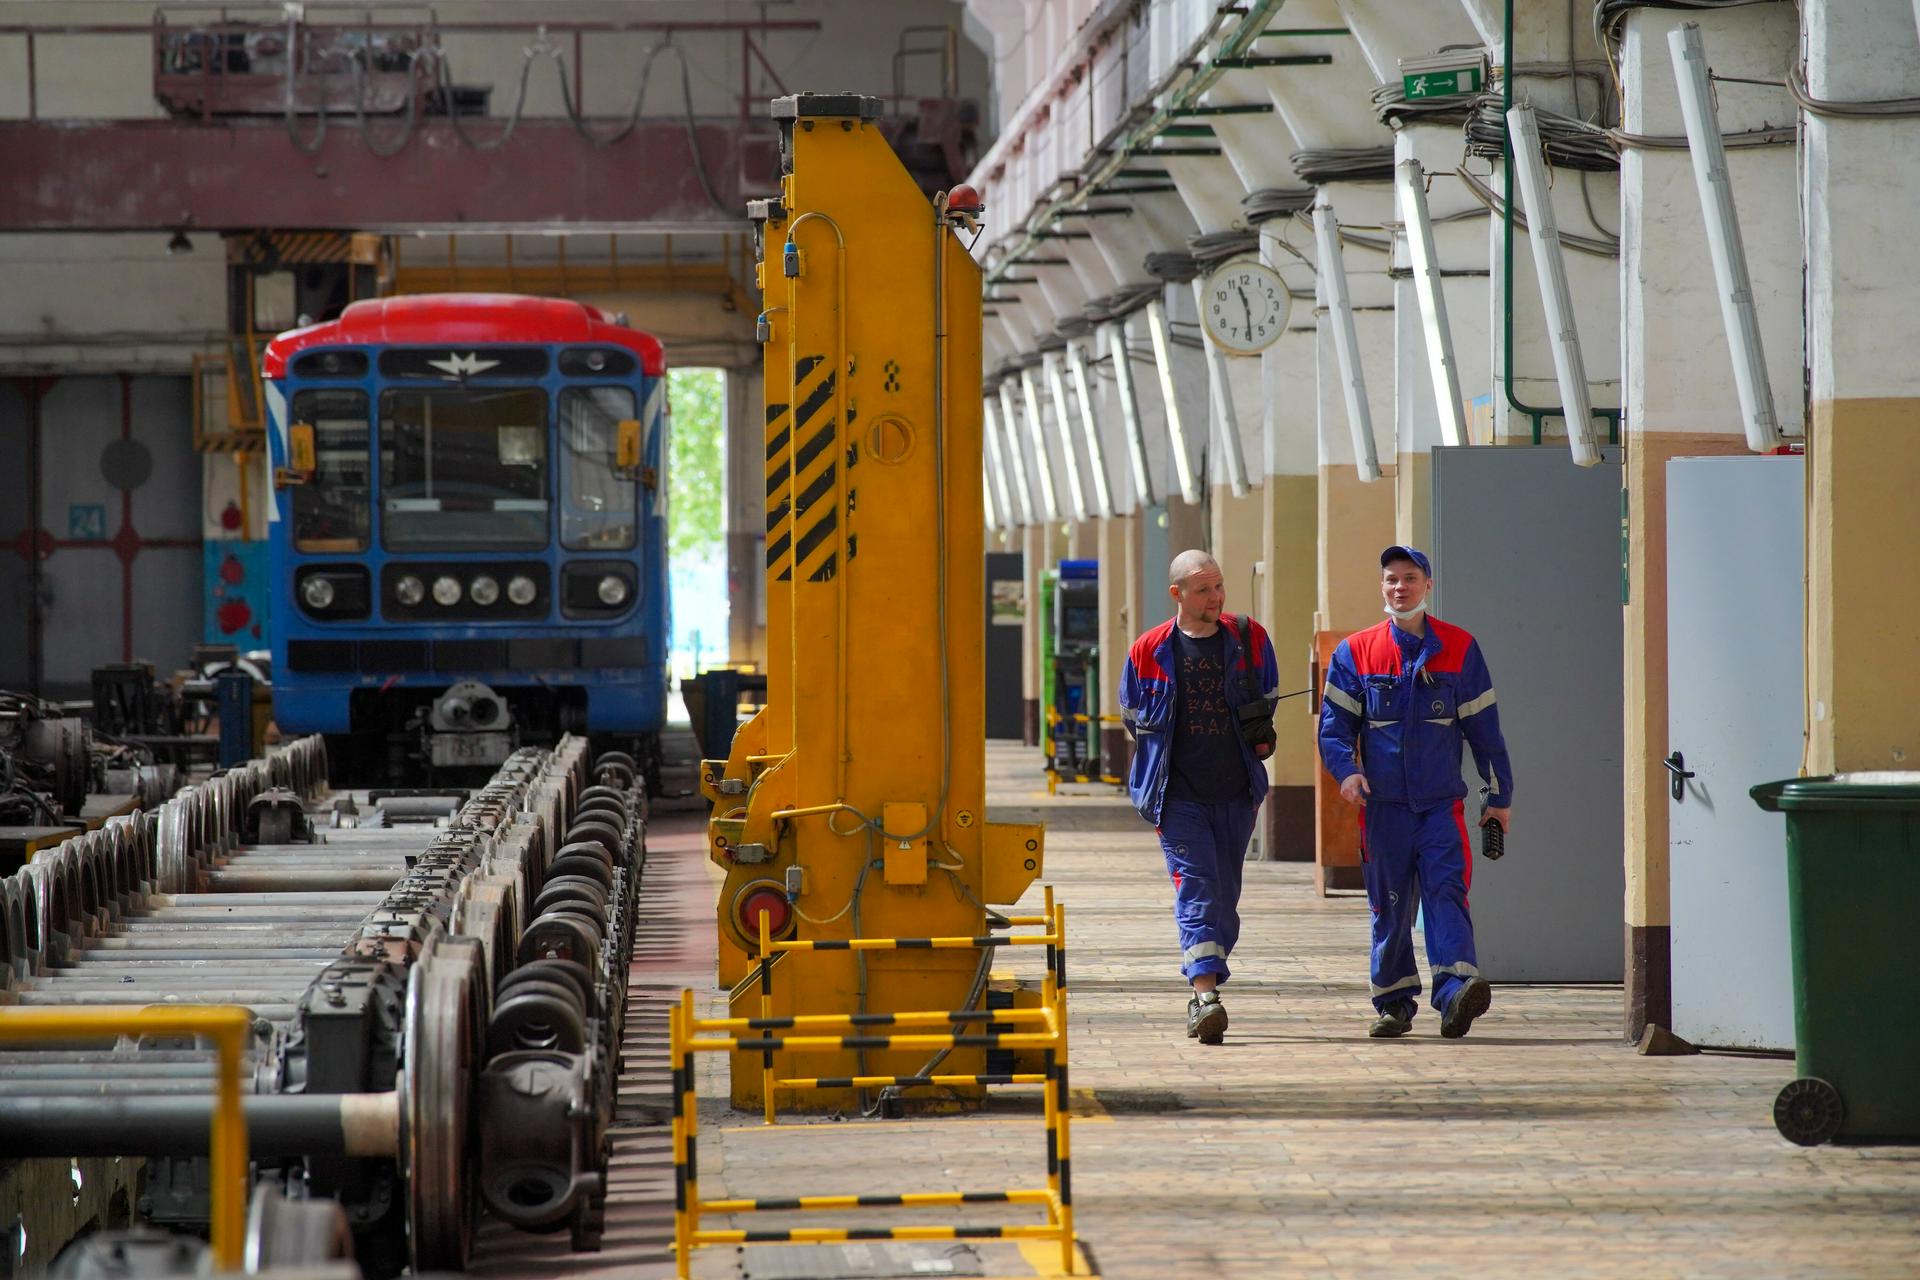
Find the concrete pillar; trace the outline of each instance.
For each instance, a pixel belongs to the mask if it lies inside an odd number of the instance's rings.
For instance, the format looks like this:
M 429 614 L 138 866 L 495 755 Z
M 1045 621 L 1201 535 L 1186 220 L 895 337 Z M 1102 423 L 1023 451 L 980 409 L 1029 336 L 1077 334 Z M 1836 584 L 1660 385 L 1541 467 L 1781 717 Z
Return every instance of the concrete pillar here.
M 1028 525 L 1024 567 L 1027 589 L 1027 610 L 1023 633 L 1023 687 L 1028 707 L 1028 745 L 1039 746 L 1044 744 L 1045 728 L 1043 646 L 1049 644 L 1041 628 L 1040 608 L 1043 582 L 1048 574 L 1056 574 L 1061 560 L 1069 556 L 1071 522 Z
M 1534 417 L 1519 406 L 1542 412 L 1542 438 L 1565 438 L 1548 326 L 1526 230 L 1515 223 L 1509 255 L 1505 223 L 1498 215 L 1488 221 L 1491 272 L 1490 323 L 1495 390 L 1492 400 L 1492 425 L 1496 443 L 1531 444 L 1534 437 Z M 1555 212 L 1563 236 L 1564 258 L 1593 408 L 1617 409 L 1620 403 L 1619 261 L 1604 248 L 1616 239 L 1620 188 L 1617 174 L 1559 169 L 1552 190 Z M 1590 67 L 1603 61 L 1588 22 L 1573 22 L 1571 50 L 1565 0 L 1515 0 L 1513 61 L 1518 64 L 1554 67 L 1553 74 L 1515 73 L 1513 100 L 1582 119 L 1593 111 L 1598 88 L 1588 75 L 1569 78 L 1560 69 L 1572 58 Z M 1496 77 L 1502 60 L 1503 18 L 1498 2 L 1467 0 L 1466 7 L 1493 52 Z M 1505 191 L 1504 161 L 1494 159 L 1485 182 L 1498 198 Z M 1600 243 L 1601 252 L 1590 252 L 1567 237 Z M 1515 207 L 1525 211 L 1517 177 L 1513 182 Z M 1507 377 L 1509 327 L 1511 331 L 1511 378 Z
M 1208 536 L 1204 544 L 1221 564 L 1225 582 L 1227 611 L 1235 613 L 1255 612 L 1260 593 L 1260 578 L 1263 573 L 1263 527 L 1260 500 L 1258 490 L 1236 499 L 1226 485 L 1213 487 L 1210 495 Z
M 1106 518 L 1097 523 L 1097 555 L 1099 562 L 1099 706 L 1102 716 L 1118 714 L 1118 688 L 1126 654 L 1135 631 L 1129 605 L 1131 580 L 1137 578 L 1129 561 L 1129 526 L 1139 518 L 1135 515 Z M 1121 725 L 1109 722 L 1100 725 L 1099 742 L 1103 773 L 1124 778 L 1130 758 L 1129 737 Z
M 1291 694 L 1309 688 L 1318 596 L 1318 475 L 1315 324 L 1307 300 L 1297 300 L 1288 331 L 1261 356 L 1265 392 L 1261 460 L 1266 476 L 1258 497 L 1262 519 L 1262 595 L 1257 614 L 1273 640 L 1279 673 L 1278 693 Z M 1277 744 L 1267 766 L 1272 789 L 1263 810 L 1262 853 L 1267 859 L 1313 861 L 1315 844 L 1314 781 L 1318 769 L 1312 695 L 1287 698 L 1276 709 Z M 1298 259 L 1269 247 L 1262 256 L 1278 269 Z M 1287 269 L 1291 288 L 1303 269 Z
M 1860 120 L 1808 111 L 1805 139 L 1811 427 L 1808 590 L 1810 702 L 1809 770 L 1912 770 L 1920 760 L 1920 687 L 1888 671 L 1920 648 L 1920 597 L 1887 577 L 1912 545 L 1914 493 L 1920 492 L 1920 370 L 1911 359 L 1912 251 L 1920 211 L 1914 193 L 1920 166 L 1920 133 L 1912 119 Z M 1808 0 L 1802 10 L 1809 94 L 1816 101 L 1920 97 L 1920 59 L 1911 0 Z
M 767 627 L 764 586 L 765 508 L 764 443 L 761 380 L 758 369 L 726 370 L 724 438 L 726 487 L 726 546 L 729 613 L 729 661 L 749 664 L 764 671 L 767 655 Z
M 1042 686 L 1040 660 L 1040 611 L 1042 575 L 1046 558 L 1047 526 L 1043 524 L 1028 524 L 1021 529 L 1025 607 L 1022 624 L 1021 667 L 1023 709 L 1023 736 L 1026 746 L 1040 746 L 1042 723 L 1040 701 Z
M 1622 158 L 1622 282 L 1627 440 L 1625 471 L 1629 536 L 1625 611 L 1624 790 L 1626 973 L 1626 1031 L 1635 1040 L 1648 1024 L 1670 1024 L 1667 775 L 1660 762 L 1668 752 L 1666 468 L 1672 458 L 1747 451 L 1690 157 L 1685 150 L 1629 148 Z M 1624 129 L 1631 134 L 1671 137 L 1684 134 L 1667 37 L 1680 22 L 1699 21 L 1716 73 L 1753 79 L 1781 79 L 1797 45 L 1796 13 L 1790 6 L 1761 5 L 1718 11 L 1633 10 L 1622 27 L 1621 68 L 1625 90 Z M 1780 421 L 1789 433 L 1802 430 L 1800 375 L 1800 238 L 1798 202 L 1784 197 L 1796 184 L 1794 148 L 1730 148 L 1728 158 Z M 1723 132 L 1740 132 L 1787 120 L 1782 90 L 1722 81 L 1716 88 Z
M 1380 616 L 1378 553 L 1395 540 L 1394 454 L 1393 450 L 1395 321 L 1387 252 L 1361 244 L 1344 244 L 1343 249 L 1377 454 L 1384 475 L 1370 482 L 1360 479 L 1335 342 L 1333 317 L 1323 312 L 1317 316 L 1317 388 L 1319 459 L 1318 630 L 1354 631 L 1373 624 Z M 1345 226 L 1380 226 L 1392 215 L 1392 189 L 1385 183 L 1334 183 L 1322 188 Z M 1323 310 L 1328 300 L 1323 292 L 1317 301 Z
M 1154 586 L 1165 586 L 1165 573 L 1172 557 L 1187 549 L 1204 548 L 1208 545 L 1211 532 L 1203 505 L 1185 503 L 1176 494 L 1168 497 L 1165 503 L 1165 526 L 1168 555 L 1166 563 L 1145 566 L 1149 592 Z
M 1463 164 L 1464 150 L 1460 127 L 1409 123 L 1395 136 L 1395 161 L 1416 160 L 1431 177 L 1427 197 L 1464 416 L 1471 422 L 1475 402 L 1491 405 L 1492 359 L 1485 209 L 1452 174 Z M 1395 278 L 1396 541 L 1424 548 L 1431 543 L 1431 449 L 1445 443 L 1432 374 L 1428 338 L 1414 280 L 1410 275 Z M 1404 231 L 1395 235 L 1395 268 L 1411 269 Z M 1409 214 L 1396 184 L 1395 216 L 1404 223 Z
M 1488 314 L 1484 207 L 1451 175 L 1463 166 L 1464 142 L 1461 119 L 1408 114 L 1397 120 L 1393 137 L 1396 163 L 1417 159 L 1431 178 L 1427 201 L 1434 223 L 1438 264 L 1454 342 L 1456 371 L 1463 402 L 1487 393 L 1491 366 L 1487 336 Z M 1445 442 L 1439 422 L 1426 338 L 1404 232 L 1394 233 L 1395 352 L 1394 356 L 1396 540 L 1424 547 L 1430 540 L 1430 449 Z M 1339 7 L 1376 82 L 1398 86 L 1401 58 L 1429 55 L 1444 48 L 1470 48 L 1478 38 L 1464 11 L 1449 4 L 1408 5 L 1398 0 L 1338 0 Z M 1408 214 L 1396 185 L 1395 218 L 1404 223 Z

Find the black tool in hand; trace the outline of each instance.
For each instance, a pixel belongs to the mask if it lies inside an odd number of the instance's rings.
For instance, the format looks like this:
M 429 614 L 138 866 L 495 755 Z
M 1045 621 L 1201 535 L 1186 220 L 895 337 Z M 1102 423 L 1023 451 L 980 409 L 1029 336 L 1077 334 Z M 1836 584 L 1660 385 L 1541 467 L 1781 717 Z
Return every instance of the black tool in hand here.
M 1488 860 L 1499 860 L 1504 854 L 1504 826 L 1496 819 L 1489 817 L 1481 822 L 1482 840 L 1481 854 Z

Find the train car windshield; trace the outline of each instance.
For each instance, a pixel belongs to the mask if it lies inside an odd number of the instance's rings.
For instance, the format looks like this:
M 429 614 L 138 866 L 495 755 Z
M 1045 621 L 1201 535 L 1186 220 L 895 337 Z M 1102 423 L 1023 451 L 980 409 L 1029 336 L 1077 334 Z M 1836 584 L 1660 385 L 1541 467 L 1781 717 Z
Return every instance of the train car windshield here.
M 388 388 L 380 397 L 380 439 L 382 542 L 388 550 L 415 552 L 537 550 L 547 546 L 547 399 L 538 388 Z
M 314 554 L 364 553 L 370 542 L 368 396 L 357 389 L 302 390 L 292 398 L 291 420 L 314 427 L 316 467 L 310 482 L 292 489 L 291 512 L 293 543 L 300 552 Z
M 635 546 L 637 527 L 637 489 L 635 475 L 615 465 L 619 421 L 636 417 L 634 393 L 625 387 L 599 386 L 565 388 L 560 397 L 560 430 L 564 498 L 561 515 L 561 545 L 570 550 L 629 550 Z

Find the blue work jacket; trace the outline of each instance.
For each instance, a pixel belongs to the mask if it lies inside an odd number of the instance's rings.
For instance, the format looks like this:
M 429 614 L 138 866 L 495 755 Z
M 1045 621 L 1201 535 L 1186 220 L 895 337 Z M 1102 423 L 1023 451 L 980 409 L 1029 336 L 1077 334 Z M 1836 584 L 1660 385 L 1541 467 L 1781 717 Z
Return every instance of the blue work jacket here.
M 1461 770 L 1462 742 L 1471 749 L 1478 774 L 1493 786 L 1485 805 L 1502 809 L 1511 805 L 1513 781 L 1490 673 L 1476 641 L 1467 631 L 1429 616 L 1424 638 L 1400 630 L 1390 619 L 1349 637 L 1337 647 L 1327 672 L 1318 727 L 1321 758 L 1337 783 L 1364 772 L 1371 799 L 1425 809 L 1462 799 L 1468 791 Z
M 1175 620 L 1171 619 L 1136 638 L 1128 652 L 1118 697 L 1124 724 L 1136 743 L 1128 781 L 1130 798 L 1142 817 L 1158 828 L 1171 768 L 1172 741 L 1176 724 Z M 1249 617 L 1223 614 L 1219 622 L 1223 631 L 1227 700 L 1230 709 L 1275 692 L 1278 680 L 1277 665 L 1270 638 L 1263 628 Z M 1249 777 L 1247 801 L 1257 806 L 1269 790 L 1266 769 L 1249 744 L 1236 734 Z

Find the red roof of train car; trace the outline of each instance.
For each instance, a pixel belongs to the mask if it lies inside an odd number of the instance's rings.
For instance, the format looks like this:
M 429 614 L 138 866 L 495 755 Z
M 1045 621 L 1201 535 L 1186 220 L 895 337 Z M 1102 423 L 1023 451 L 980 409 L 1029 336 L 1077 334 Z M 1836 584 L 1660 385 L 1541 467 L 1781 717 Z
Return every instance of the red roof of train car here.
M 372 344 L 442 346 L 512 343 L 616 345 L 636 352 L 645 373 L 657 377 L 665 372 L 663 345 L 655 337 L 615 322 L 608 313 L 574 300 L 503 294 L 460 293 L 403 296 L 354 302 L 336 320 L 288 331 L 275 337 L 267 347 L 263 371 L 270 379 L 284 376 L 288 361 L 302 350 L 322 346 Z

